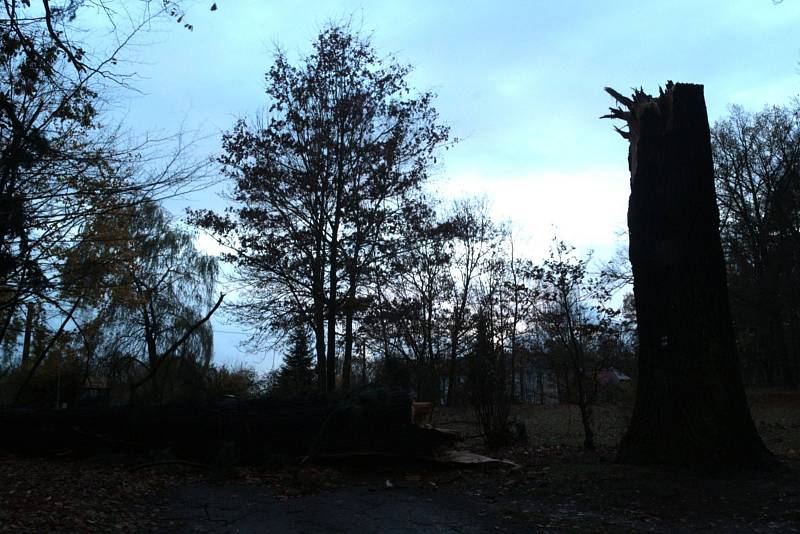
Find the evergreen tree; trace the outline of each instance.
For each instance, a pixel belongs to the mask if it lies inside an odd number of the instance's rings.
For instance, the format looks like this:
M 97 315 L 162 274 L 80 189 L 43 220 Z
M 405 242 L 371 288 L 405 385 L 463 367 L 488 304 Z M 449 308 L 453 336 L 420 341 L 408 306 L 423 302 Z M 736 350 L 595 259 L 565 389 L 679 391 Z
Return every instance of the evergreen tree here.
M 280 370 L 278 380 L 278 389 L 284 393 L 297 393 L 308 391 L 313 386 L 314 380 L 313 360 L 309 348 L 308 334 L 304 326 L 298 325 L 292 330 L 289 340 L 290 351 L 284 355 L 284 363 Z

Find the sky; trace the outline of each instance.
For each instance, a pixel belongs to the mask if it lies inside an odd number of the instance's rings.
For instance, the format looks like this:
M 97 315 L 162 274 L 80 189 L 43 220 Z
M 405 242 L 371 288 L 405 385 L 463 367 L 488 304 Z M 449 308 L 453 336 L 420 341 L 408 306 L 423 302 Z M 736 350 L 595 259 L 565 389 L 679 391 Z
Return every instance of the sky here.
M 788 105 L 800 92 L 800 1 L 744 0 L 652 0 L 468 1 L 443 0 L 363 1 L 217 0 L 217 10 L 210 11 L 211 0 L 198 0 L 189 6 L 185 19 L 195 27 L 191 33 L 173 21 L 157 23 L 128 49 L 125 66 L 137 71 L 136 92 L 109 101 L 108 119 L 120 121 L 133 132 L 169 134 L 182 127 L 203 138 L 192 150 L 195 157 L 209 157 L 219 152 L 221 135 L 237 118 L 252 116 L 267 106 L 264 77 L 278 45 L 296 60 L 306 55 L 320 29 L 329 21 L 350 20 L 353 27 L 370 36 L 375 49 L 415 68 L 408 80 L 416 90 L 436 92 L 439 114 L 460 142 L 443 156 L 429 187 L 446 198 L 486 196 L 497 220 L 511 221 L 516 239 L 532 258 L 543 257 L 554 234 L 599 259 L 609 258 L 621 243 L 619 235 L 625 226 L 629 182 L 626 142 L 614 132 L 611 121 L 598 119 L 614 102 L 602 89 L 608 85 L 626 94 L 638 86 L 653 94 L 669 80 L 704 84 L 710 122 L 725 117 L 733 103 L 754 111 L 769 105 Z M 234 365 L 243 363 L 267 370 L 281 359 L 270 350 L 241 352 L 236 346 L 245 328 L 215 316 L 216 361 Z M 168 208 L 180 219 L 186 207 L 222 208 L 217 188 L 170 201 Z M 213 253 L 211 240 L 200 236 L 199 245 Z

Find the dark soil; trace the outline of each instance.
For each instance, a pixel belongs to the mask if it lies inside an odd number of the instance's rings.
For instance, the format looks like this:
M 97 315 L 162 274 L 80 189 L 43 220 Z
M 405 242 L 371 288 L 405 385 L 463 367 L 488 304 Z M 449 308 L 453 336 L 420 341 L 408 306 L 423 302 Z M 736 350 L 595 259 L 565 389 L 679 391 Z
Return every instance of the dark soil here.
M 362 458 L 358 463 L 318 464 L 300 467 L 293 463 L 259 468 L 219 468 L 208 471 L 187 465 L 163 462 L 141 467 L 142 459 L 108 458 L 92 462 L 0 456 L 0 530 L 12 532 L 413 532 L 558 532 L 565 531 L 622 532 L 641 531 L 664 532 L 696 531 L 717 532 L 800 532 L 800 394 L 771 391 L 751 395 L 752 412 L 765 442 L 786 467 L 782 470 L 708 474 L 679 469 L 614 465 L 614 442 L 625 427 L 626 409 L 615 405 L 597 409 L 598 451 L 588 453 L 577 447 L 582 441 L 575 411 L 565 406 L 516 406 L 514 415 L 527 426 L 530 443 L 493 452 L 494 456 L 514 460 L 519 468 L 503 466 L 467 468 L 420 462 L 390 463 L 383 459 Z M 438 410 L 433 423 L 476 433 L 464 410 Z M 479 438 L 470 438 L 465 443 L 468 448 L 481 453 Z
M 498 468 L 448 469 L 416 466 L 372 467 L 368 472 L 354 467 L 299 472 L 298 485 L 289 488 L 268 483 L 197 484 L 173 488 L 159 504 L 166 533 L 179 525 L 186 531 L 219 532 L 502 532 L 566 531 L 623 532 L 639 531 L 672 532 L 695 530 L 714 532 L 800 532 L 800 478 L 797 471 L 782 473 L 737 473 L 711 477 L 678 470 L 626 467 L 613 464 L 599 454 L 565 453 L 558 455 L 530 458 L 529 464 L 519 469 Z

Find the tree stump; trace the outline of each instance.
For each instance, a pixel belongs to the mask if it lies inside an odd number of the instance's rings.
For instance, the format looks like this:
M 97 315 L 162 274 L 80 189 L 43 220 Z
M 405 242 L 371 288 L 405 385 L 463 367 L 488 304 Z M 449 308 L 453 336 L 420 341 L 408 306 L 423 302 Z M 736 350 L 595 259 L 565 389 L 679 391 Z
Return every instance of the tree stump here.
M 769 456 L 756 430 L 748 406 L 738 364 L 728 298 L 726 272 L 720 236 L 709 128 L 702 85 L 668 83 L 656 99 L 639 90 L 629 99 L 610 89 L 606 89 L 621 105 L 605 117 L 627 120 L 629 132 L 618 130 L 629 142 L 629 164 L 631 179 L 628 220 L 639 341 L 638 354 L 639 375 L 636 402 L 631 424 L 619 447 L 618 461 L 625 463 L 686 465 L 711 467 L 764 465 Z

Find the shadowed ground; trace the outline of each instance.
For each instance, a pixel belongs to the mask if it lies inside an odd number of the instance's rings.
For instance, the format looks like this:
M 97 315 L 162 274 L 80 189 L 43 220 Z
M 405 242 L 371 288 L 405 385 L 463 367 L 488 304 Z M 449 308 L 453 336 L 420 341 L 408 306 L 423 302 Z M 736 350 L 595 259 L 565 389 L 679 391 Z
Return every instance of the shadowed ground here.
M 388 464 L 385 460 L 299 466 L 287 461 L 271 466 L 231 469 L 222 473 L 166 462 L 141 467 L 151 459 L 116 456 L 75 461 L 67 454 L 43 459 L 0 454 L 0 532 L 357 532 L 555 532 L 579 530 L 597 532 L 675 532 L 703 530 L 711 532 L 800 532 L 800 392 L 763 391 L 750 395 L 753 414 L 764 441 L 788 466 L 784 472 L 695 473 L 689 470 L 623 466 L 613 463 L 615 442 L 630 411 L 620 406 L 604 406 L 597 410 L 599 450 L 590 454 L 581 450 L 580 424 L 573 406 L 516 406 L 512 414 L 526 423 L 531 442 L 491 453 L 519 464 L 517 469 L 504 466 L 465 468 L 420 463 Z M 433 421 L 475 434 L 466 410 L 437 410 Z M 470 438 L 464 445 L 481 453 L 479 438 Z

